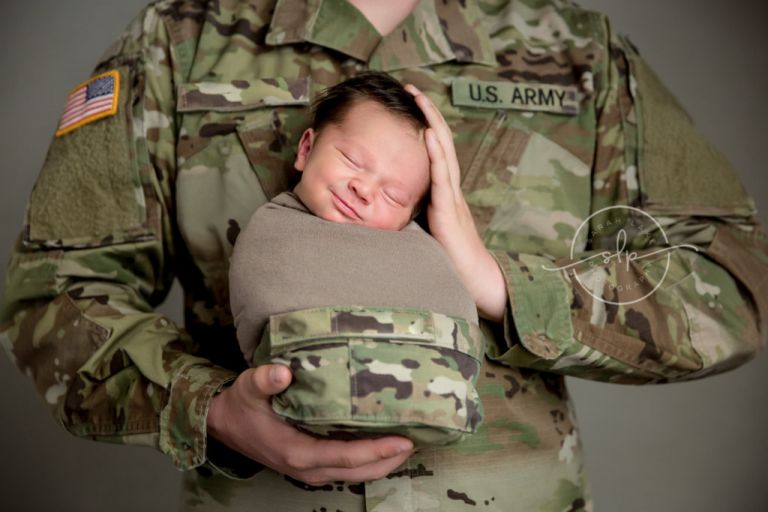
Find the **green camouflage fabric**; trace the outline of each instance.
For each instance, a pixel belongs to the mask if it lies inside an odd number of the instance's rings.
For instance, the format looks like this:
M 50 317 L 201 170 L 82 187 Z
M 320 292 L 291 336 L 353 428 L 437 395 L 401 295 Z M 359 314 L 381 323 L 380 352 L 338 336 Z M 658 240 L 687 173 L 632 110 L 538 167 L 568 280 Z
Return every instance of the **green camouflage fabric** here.
M 305 431 L 333 439 L 372 438 L 387 434 L 402 435 L 411 439 L 417 447 L 444 445 L 456 442 L 475 432 L 482 421 L 482 408 L 476 385 L 484 353 L 483 336 L 479 328 L 470 322 L 426 310 L 338 306 L 301 310 L 272 316 L 254 356 L 258 364 L 279 363 L 290 367 L 294 376 L 290 387 L 272 398 L 272 410 Z
M 765 342 L 768 307 L 768 243 L 754 216 L 754 206 L 727 162 L 695 130 L 690 119 L 629 42 L 615 34 L 606 18 L 562 0 L 423 1 L 393 33 L 382 39 L 360 13 L 341 0 L 175 1 L 151 3 L 103 56 L 93 73 L 119 69 L 122 85 L 118 113 L 54 139 L 27 209 L 26 223 L 11 258 L 0 316 L 3 347 L 20 370 L 29 375 L 57 419 L 71 434 L 97 440 L 157 447 L 184 473 L 183 510 L 250 510 L 263 504 L 273 511 L 549 511 L 593 509 L 578 430 L 564 375 L 625 384 L 677 382 L 729 370 L 752 358 Z M 243 369 L 228 307 L 227 262 L 239 230 L 255 209 L 290 184 L 297 140 L 309 121 L 305 98 L 367 68 L 386 70 L 401 81 L 413 83 L 432 98 L 453 130 L 465 194 L 482 237 L 504 271 L 510 298 L 504 325 L 482 324 L 488 342 L 477 384 L 486 417 L 476 433 L 454 445 L 420 449 L 396 471 L 379 481 L 310 486 L 256 465 L 235 479 L 206 456 L 206 415 L 210 398 Z M 182 328 L 152 311 L 165 297 L 175 276 L 184 285 L 186 317 Z M 451 89 L 463 85 L 472 105 L 454 104 Z M 514 82 L 512 97 L 502 97 L 497 82 Z M 568 105 L 551 103 L 575 88 Z

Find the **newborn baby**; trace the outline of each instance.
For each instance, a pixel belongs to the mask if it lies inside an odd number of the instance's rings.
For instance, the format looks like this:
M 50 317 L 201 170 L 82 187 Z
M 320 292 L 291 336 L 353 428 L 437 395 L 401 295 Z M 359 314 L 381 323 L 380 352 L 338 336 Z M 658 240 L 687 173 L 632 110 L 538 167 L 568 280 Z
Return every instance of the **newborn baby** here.
M 427 122 L 410 94 L 395 80 L 383 73 L 365 73 L 326 90 L 315 104 L 313 125 L 302 134 L 294 167 L 303 174 L 293 192 L 284 192 L 257 210 L 237 240 L 230 266 L 230 298 L 239 344 L 249 365 L 278 361 L 291 367 L 295 377 L 289 389 L 272 399 L 275 411 L 307 432 L 339 438 L 397 434 L 409 436 L 416 444 L 433 445 L 456 441 L 477 428 L 482 416 L 475 386 L 483 350 L 475 304 L 440 245 L 412 220 L 425 204 L 430 184 L 429 161 L 423 135 Z

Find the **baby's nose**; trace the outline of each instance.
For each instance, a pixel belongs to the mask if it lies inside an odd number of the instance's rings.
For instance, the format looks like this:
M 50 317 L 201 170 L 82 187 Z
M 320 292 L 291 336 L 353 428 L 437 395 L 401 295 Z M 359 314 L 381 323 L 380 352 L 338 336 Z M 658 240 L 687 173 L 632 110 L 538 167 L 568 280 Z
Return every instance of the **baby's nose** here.
M 366 204 L 370 202 L 371 198 L 372 191 L 372 187 L 367 183 L 363 180 L 355 178 L 355 179 L 350 180 L 349 185 L 355 194 L 360 200 Z

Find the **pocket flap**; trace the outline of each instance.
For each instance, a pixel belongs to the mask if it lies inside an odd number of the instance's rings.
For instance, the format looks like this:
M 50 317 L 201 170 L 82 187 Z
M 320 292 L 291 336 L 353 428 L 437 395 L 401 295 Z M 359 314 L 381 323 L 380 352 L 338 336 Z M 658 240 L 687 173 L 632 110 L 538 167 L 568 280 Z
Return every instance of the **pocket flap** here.
M 211 82 L 205 81 L 185 83 L 179 86 L 177 92 L 177 112 L 210 111 L 234 112 L 272 106 L 298 105 L 305 106 L 309 104 L 309 77 L 289 78 L 280 77 L 248 80 L 234 80 L 227 82 Z
M 479 361 L 483 353 L 483 337 L 478 326 L 464 320 L 428 311 L 409 309 L 379 308 L 352 306 L 338 306 L 302 310 L 270 316 L 268 333 L 272 356 L 308 345 L 319 343 L 327 343 L 340 338 L 384 339 L 397 342 L 433 345 L 460 351 Z

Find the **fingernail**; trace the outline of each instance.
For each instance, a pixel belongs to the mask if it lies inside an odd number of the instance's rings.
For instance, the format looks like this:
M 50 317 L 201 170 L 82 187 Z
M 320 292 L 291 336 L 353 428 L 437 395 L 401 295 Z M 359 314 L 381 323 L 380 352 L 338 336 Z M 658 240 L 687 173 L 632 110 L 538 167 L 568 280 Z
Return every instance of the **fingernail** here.
M 403 453 L 409 451 L 413 448 L 413 445 L 409 443 L 402 443 L 397 446 L 397 453 Z
M 279 384 L 282 381 L 280 373 L 281 374 L 280 370 L 278 366 L 274 366 L 270 371 L 270 379 L 271 379 L 273 383 Z

